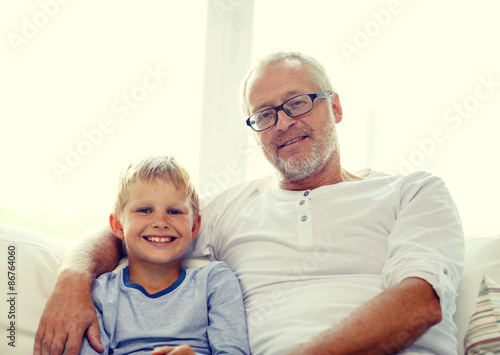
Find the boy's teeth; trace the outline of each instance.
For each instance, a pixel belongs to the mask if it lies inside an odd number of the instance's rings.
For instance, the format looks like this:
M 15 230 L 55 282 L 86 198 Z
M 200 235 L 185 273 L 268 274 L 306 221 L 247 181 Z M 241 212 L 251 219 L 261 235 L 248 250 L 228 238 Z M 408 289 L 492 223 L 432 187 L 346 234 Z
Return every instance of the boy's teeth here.
M 165 242 L 169 242 L 173 239 L 170 237 L 148 237 L 147 240 L 151 242 L 159 242 L 163 243 Z

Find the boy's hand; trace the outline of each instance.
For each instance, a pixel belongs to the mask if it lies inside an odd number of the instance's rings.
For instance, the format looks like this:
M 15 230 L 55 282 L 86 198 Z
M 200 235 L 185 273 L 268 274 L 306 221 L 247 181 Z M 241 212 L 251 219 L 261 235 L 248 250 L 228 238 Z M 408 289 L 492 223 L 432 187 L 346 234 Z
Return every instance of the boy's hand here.
M 166 346 L 158 347 L 153 350 L 152 355 L 162 355 L 166 354 L 173 355 L 195 355 L 195 353 L 190 346 L 184 345 L 180 345 L 182 346 L 176 346 L 174 347 L 170 346 Z
M 36 333 L 33 354 L 36 355 L 61 355 L 66 347 L 66 355 L 79 355 L 82 339 L 86 332 L 90 343 L 95 350 L 102 353 L 104 350 L 99 337 L 99 328 L 98 321 L 90 293 L 90 288 L 82 282 L 82 278 L 76 275 L 66 275 L 66 277 L 61 277 L 58 281 L 46 305 Z

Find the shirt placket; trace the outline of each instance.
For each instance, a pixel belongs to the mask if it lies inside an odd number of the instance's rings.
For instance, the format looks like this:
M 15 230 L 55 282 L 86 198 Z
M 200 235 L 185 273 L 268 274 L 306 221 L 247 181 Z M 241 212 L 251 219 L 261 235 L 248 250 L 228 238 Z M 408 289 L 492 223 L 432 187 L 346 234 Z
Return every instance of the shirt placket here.
M 298 235 L 298 241 L 299 245 L 310 245 L 313 240 L 312 229 L 312 207 L 311 200 L 312 202 L 311 190 L 303 191 L 296 202 L 297 219 Z

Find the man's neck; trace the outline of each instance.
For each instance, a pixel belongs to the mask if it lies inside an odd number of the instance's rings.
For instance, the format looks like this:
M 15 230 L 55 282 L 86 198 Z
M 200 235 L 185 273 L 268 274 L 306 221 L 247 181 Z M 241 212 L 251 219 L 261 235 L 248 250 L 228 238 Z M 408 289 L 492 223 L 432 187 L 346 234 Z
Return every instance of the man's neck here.
M 280 188 L 288 190 L 299 191 L 308 190 L 312 190 L 322 186 L 331 185 L 343 182 L 350 182 L 363 180 L 366 176 L 359 176 L 349 172 L 344 169 L 339 164 L 338 168 L 333 168 L 325 167 L 321 170 L 308 176 L 302 180 L 290 182 L 286 182 L 280 181 L 279 184 Z

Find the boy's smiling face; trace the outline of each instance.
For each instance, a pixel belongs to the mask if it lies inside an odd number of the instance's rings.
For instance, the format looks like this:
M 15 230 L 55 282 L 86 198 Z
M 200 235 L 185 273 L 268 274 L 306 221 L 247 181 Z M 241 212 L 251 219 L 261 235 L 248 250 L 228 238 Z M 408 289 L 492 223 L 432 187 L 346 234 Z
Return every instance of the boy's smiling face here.
M 127 246 L 130 261 L 154 264 L 180 263 L 183 254 L 190 244 L 191 240 L 196 236 L 200 226 L 200 216 L 193 216 L 190 201 L 184 192 L 176 188 L 173 183 L 156 178 L 152 183 L 138 182 L 131 187 L 130 196 L 124 207 L 120 220 L 113 215 L 110 216 L 110 223 L 115 235 L 124 240 Z

